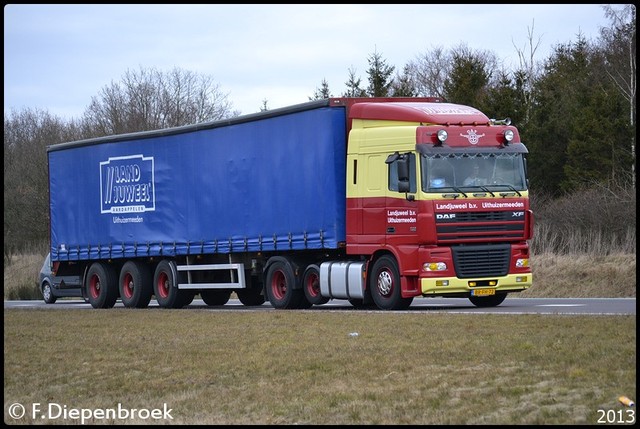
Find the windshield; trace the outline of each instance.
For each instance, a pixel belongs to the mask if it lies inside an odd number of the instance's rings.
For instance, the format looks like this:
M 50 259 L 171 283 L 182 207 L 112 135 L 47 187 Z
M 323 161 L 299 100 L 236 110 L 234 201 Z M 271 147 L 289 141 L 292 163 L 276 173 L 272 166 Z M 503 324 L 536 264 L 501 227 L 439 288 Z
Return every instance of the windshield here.
M 426 192 L 442 192 L 443 188 L 467 190 L 482 189 L 499 191 L 504 190 L 514 190 L 521 191 L 526 190 L 526 183 L 523 154 L 519 153 L 485 153 L 463 154 L 457 153 L 455 154 L 422 154 L 421 165 L 422 190 Z

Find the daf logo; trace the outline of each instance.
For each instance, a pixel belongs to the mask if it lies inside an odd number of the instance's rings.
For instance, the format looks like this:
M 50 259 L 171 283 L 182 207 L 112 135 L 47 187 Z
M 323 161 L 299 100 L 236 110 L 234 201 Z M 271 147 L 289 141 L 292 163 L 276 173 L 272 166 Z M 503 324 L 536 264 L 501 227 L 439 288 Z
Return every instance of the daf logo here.
M 461 137 L 467 138 L 470 144 L 474 145 L 479 143 L 480 138 L 485 136 L 485 134 L 482 134 L 478 135 L 476 130 L 475 130 L 469 129 L 471 130 L 467 130 L 467 134 L 460 134 Z
M 519 211 L 517 212 L 512 212 L 512 217 L 520 217 L 524 216 L 524 212 L 523 211 Z
M 436 219 L 455 219 L 456 215 L 457 214 L 454 213 L 450 214 L 436 214 Z

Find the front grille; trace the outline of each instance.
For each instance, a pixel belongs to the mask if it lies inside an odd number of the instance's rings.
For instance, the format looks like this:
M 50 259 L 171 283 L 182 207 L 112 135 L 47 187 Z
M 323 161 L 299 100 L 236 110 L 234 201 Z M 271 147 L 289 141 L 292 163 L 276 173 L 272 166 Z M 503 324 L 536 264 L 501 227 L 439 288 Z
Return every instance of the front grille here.
M 477 245 L 451 246 L 455 270 L 459 278 L 496 277 L 504 276 L 508 274 L 511 246 L 508 244 L 491 244 L 487 245 Z
M 523 239 L 525 234 L 525 222 L 526 212 L 522 210 L 510 211 L 472 212 L 460 212 L 444 215 L 436 214 L 436 229 L 438 241 L 442 243 L 446 242 L 450 243 L 457 242 L 482 239 L 496 241 L 514 240 Z
M 457 222 L 476 222 L 499 221 L 507 221 L 511 220 L 513 211 L 493 211 L 491 212 L 462 212 L 456 213 L 455 218 Z

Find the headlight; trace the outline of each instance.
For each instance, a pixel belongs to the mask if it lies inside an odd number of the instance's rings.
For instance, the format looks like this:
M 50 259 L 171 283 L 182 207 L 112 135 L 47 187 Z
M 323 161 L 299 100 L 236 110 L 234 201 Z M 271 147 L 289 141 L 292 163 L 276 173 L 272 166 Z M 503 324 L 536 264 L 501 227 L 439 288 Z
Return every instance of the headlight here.
M 446 263 L 442 262 L 428 262 L 423 264 L 423 270 L 428 272 L 439 271 L 443 271 L 447 270 L 447 266 Z

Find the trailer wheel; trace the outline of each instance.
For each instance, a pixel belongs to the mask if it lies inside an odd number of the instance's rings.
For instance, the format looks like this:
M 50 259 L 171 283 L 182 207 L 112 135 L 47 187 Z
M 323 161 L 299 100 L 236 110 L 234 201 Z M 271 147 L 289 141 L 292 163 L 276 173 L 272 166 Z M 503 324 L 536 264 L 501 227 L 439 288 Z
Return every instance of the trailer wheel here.
M 197 292 L 193 290 L 179 290 L 179 301 L 176 307 L 177 308 L 182 308 L 187 306 L 191 304 L 193 301 Z
M 401 287 L 399 271 L 396 260 L 392 256 L 384 255 L 375 261 L 370 276 L 370 287 L 372 298 L 378 308 L 385 310 L 403 310 L 408 308 L 413 300 L 413 298 L 402 298 L 401 293 Z
M 306 299 L 311 305 L 321 305 L 327 303 L 329 299 L 321 295 L 320 282 L 320 270 L 318 266 L 314 264 L 307 267 L 303 276 L 303 288 Z
M 241 303 L 245 306 L 260 306 L 265 303 L 265 298 L 260 288 L 250 288 L 244 289 L 236 290 L 236 293 Z
M 280 260 L 272 263 L 269 267 L 266 277 L 266 291 L 268 299 L 273 307 L 277 309 L 297 309 L 300 305 L 303 298 L 304 300 L 304 292 L 300 289 L 294 289 L 295 281 L 295 276 L 290 264 Z
M 231 292 L 227 290 L 201 290 L 200 293 L 201 297 L 205 303 L 209 306 L 218 306 L 225 305 L 229 300 Z
M 132 308 L 146 308 L 150 301 L 153 293 L 152 282 L 152 278 L 150 270 L 145 264 L 137 261 L 127 261 L 122 267 L 119 278 L 119 290 L 121 299 L 125 307 Z
M 93 308 L 111 308 L 114 306 L 119 294 L 118 285 L 118 278 L 113 266 L 100 262 L 96 262 L 92 264 L 87 273 L 85 288 L 86 288 L 88 299 Z
M 191 303 L 195 292 L 187 290 L 180 290 L 177 286 L 179 282 L 179 275 L 174 261 L 166 260 L 161 260 L 155 270 L 153 283 L 154 293 L 159 306 L 163 308 L 181 308 Z
M 500 293 L 492 296 L 480 297 L 472 296 L 468 297 L 472 304 L 478 307 L 494 307 L 500 305 L 505 299 L 507 295 L 506 293 Z

